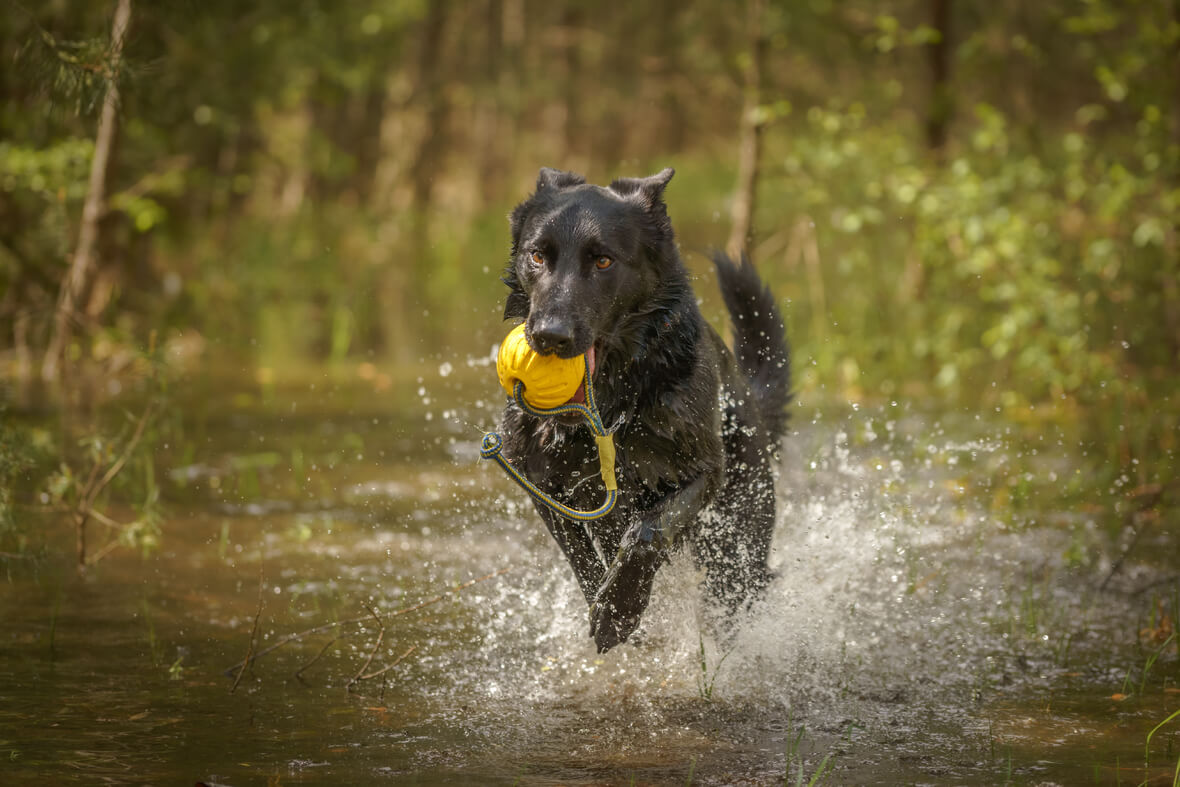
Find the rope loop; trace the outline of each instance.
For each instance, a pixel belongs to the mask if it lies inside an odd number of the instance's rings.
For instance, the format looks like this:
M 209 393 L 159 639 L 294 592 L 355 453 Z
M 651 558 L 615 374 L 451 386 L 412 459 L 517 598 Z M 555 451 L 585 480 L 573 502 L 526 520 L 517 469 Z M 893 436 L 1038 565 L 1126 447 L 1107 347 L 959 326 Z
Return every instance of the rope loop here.
M 486 433 L 481 442 L 480 455 L 482 459 L 493 459 L 520 486 L 535 500 L 561 516 L 577 521 L 592 521 L 608 515 L 617 501 L 618 493 L 614 470 L 615 450 L 612 434 L 607 431 L 599 414 L 593 392 L 588 357 L 585 362 L 585 374 L 584 381 L 586 404 L 569 402 L 550 409 L 535 408 L 524 400 L 524 385 L 517 380 L 512 397 L 522 409 L 536 417 L 550 417 L 575 413 L 581 415 L 595 436 L 600 467 L 600 474 L 607 489 L 607 497 L 599 507 L 590 511 L 574 509 L 561 503 L 540 489 L 514 467 L 502 454 L 503 440 L 495 431 Z
M 500 453 L 503 446 L 503 442 L 501 436 L 495 432 L 489 432 L 484 434 L 481 446 L 480 453 L 481 459 L 491 459 Z

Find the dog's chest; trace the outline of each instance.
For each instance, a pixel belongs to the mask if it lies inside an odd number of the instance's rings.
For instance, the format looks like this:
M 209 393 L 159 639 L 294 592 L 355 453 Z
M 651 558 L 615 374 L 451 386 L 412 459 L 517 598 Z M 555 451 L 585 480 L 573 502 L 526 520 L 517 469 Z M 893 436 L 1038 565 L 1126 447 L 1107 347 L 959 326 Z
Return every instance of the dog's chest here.
M 692 435 L 670 428 L 669 424 L 658 420 L 633 419 L 622 425 L 615 434 L 617 456 L 616 469 L 623 506 L 642 510 L 668 491 L 689 482 L 700 475 L 708 463 L 702 462 L 703 454 Z M 601 480 L 596 446 L 588 430 L 543 423 L 521 435 L 515 451 L 530 481 L 565 504 L 578 508 L 593 508 L 600 503 L 606 489 Z

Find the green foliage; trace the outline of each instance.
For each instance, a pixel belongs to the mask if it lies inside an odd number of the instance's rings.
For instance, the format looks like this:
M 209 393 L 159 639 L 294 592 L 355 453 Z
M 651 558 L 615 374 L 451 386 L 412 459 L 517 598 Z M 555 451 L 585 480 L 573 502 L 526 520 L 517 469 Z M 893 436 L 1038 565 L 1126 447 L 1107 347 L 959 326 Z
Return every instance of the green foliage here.
M 11 193 L 25 191 L 49 203 L 81 199 L 85 194 L 85 182 L 93 150 L 93 140 L 66 138 L 42 149 L 16 145 L 6 142 L 0 144 L 0 187 Z
M 123 76 L 116 72 L 119 67 L 105 39 L 97 37 L 69 40 L 57 37 L 44 27 L 37 26 L 34 21 L 14 59 L 25 73 L 44 85 L 47 92 L 57 100 L 63 102 L 75 114 L 90 114 L 98 109 L 111 82 Z
M 24 555 L 32 546 L 25 518 L 17 515 L 19 509 L 41 501 L 40 494 L 46 490 L 46 482 L 57 462 L 57 451 L 51 431 L 39 426 L 32 426 L 11 417 L 10 413 L 0 408 L 0 551 Z
M 979 104 L 963 144 L 943 164 L 930 161 L 902 126 L 871 124 L 863 104 L 811 109 L 786 146 L 773 146 L 762 205 L 807 217 L 802 233 L 814 237 L 820 254 L 809 279 L 798 239 L 770 238 L 763 245 L 770 252 L 784 248 L 784 266 L 771 264 L 792 298 L 793 333 L 817 365 L 805 370 L 807 386 L 836 378 L 853 398 L 923 393 L 1003 410 L 1020 421 L 1036 408 L 1048 417 L 1070 421 L 1080 412 L 1101 413 L 1089 437 L 1096 440 L 1130 409 L 1155 402 L 1118 465 L 1135 453 L 1165 463 L 1155 471 L 1164 478 L 1173 461 L 1180 406 L 1171 399 L 1178 346 L 1175 331 L 1180 314 L 1175 282 L 1180 278 L 1174 223 L 1180 209 L 1180 188 L 1159 176 L 1158 112 L 1145 112 L 1133 137 L 1120 144 L 1095 145 L 1082 128 L 1041 135 L 1036 147 L 995 107 Z
M 686 251 L 717 244 L 725 235 L 745 68 L 754 62 L 743 16 L 705 2 L 634 4 L 604 19 L 583 2 L 440 4 L 370 0 L 343 5 L 317 0 L 277 3 L 136 4 L 120 73 L 114 74 L 108 39 L 112 4 L 71 1 L 21 8 L 0 20 L 0 48 L 15 66 L 0 78 L 0 331 L 33 355 L 44 345 L 87 187 L 97 105 L 111 83 L 120 85 L 119 140 L 108 179 L 99 253 L 105 279 L 87 317 L 97 323 L 72 350 L 73 356 L 109 366 L 157 329 L 166 339 L 199 337 L 266 367 L 483 353 L 498 336 L 499 272 L 508 250 L 504 216 L 543 164 L 580 169 L 599 181 L 673 163 L 680 170 L 667 198 Z M 996 408 L 1018 422 L 1067 422 L 1115 475 L 1129 469 L 1140 484 L 1174 471 L 1180 416 L 1175 398 L 1180 319 L 1177 223 L 1180 177 L 1174 66 L 1180 23 L 1169 4 L 1096 0 L 1061 9 L 1049 4 L 953 4 L 950 30 L 939 30 L 928 5 L 861 0 L 847 3 L 769 3 L 765 20 L 766 60 L 757 115 L 764 144 L 754 255 L 789 306 L 802 390 L 852 398 L 938 397 L 971 407 Z M 936 155 L 924 148 L 922 127 L 937 114 L 948 140 Z M 947 83 L 930 88 L 932 48 L 947 47 Z
M 1175 719 L 1180 717 L 1180 710 L 1177 710 L 1153 727 L 1147 735 L 1145 741 L 1144 747 L 1145 759 L 1144 763 L 1146 767 L 1150 767 L 1150 746 L 1151 740 L 1155 733 Z M 1178 771 L 1180 773 L 1180 765 L 1177 765 Z
M 86 180 L 93 148 L 93 141 L 67 137 L 42 148 L 0 141 L 0 197 L 8 214 L 21 222 L 20 232 L 0 242 L 0 287 L 30 274 L 25 268 L 38 269 L 63 263 L 67 254 L 72 214 L 84 197 Z
M 0 551 L 10 551 L 18 554 L 24 551 L 27 541 L 23 533 L 17 528 L 14 516 L 15 501 L 13 491 L 18 484 L 27 480 L 27 475 L 34 465 L 33 450 L 27 435 L 0 419 Z
M 87 558 L 93 562 L 120 546 L 138 550 L 145 557 L 158 548 L 163 518 L 153 453 L 160 434 L 152 420 L 154 402 L 136 418 L 126 413 L 123 425 L 110 432 L 95 427 L 77 440 L 76 449 L 64 453 L 55 472 L 50 473 L 44 483 L 44 490 L 51 503 L 84 514 L 104 525 L 108 535 L 103 546 Z M 131 505 L 136 515 L 128 521 L 116 521 L 103 511 L 113 499 Z M 100 482 L 109 476 L 111 493 L 101 494 L 105 485 L 96 487 L 96 478 Z

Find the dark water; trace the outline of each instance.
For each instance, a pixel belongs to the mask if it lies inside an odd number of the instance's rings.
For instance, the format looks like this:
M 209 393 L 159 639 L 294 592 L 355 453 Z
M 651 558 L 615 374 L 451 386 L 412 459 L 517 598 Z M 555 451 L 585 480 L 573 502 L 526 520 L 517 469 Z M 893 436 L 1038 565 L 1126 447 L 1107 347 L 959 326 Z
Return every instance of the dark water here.
M 24 512 L 24 524 L 51 557 L 0 561 L 0 783 L 389 783 L 536 784 L 1171 783 L 1180 757 L 1180 718 L 1155 733 L 1145 765 L 1145 736 L 1180 706 L 1180 670 L 1170 629 L 1180 591 L 1176 543 L 1166 527 L 1148 528 L 1113 575 L 1127 533 L 1112 502 L 1123 493 L 1104 489 L 1068 502 L 1049 492 L 1081 469 L 1069 445 L 1015 438 L 1009 424 L 891 404 L 864 410 L 800 403 L 783 459 L 775 564 L 782 575 L 731 643 L 712 637 L 687 558 L 664 570 L 637 640 L 600 657 L 587 637 L 586 612 L 564 562 L 519 491 L 476 458 L 479 428 L 493 426 L 500 397 L 482 360 L 384 379 L 370 371 L 242 393 L 215 382 L 194 383 L 181 407 L 183 445 L 168 445 L 167 514 L 159 550 L 145 557 L 120 548 L 80 578 L 69 563 L 73 535 L 52 513 Z M 236 689 L 224 671 L 245 656 L 256 614 L 259 650 L 294 632 L 368 616 L 367 606 L 385 617 L 383 633 L 373 621 L 330 627 L 261 656 Z M 441 594 L 443 598 L 405 615 L 390 613 Z M 355 675 L 390 666 L 384 674 L 348 685 Z

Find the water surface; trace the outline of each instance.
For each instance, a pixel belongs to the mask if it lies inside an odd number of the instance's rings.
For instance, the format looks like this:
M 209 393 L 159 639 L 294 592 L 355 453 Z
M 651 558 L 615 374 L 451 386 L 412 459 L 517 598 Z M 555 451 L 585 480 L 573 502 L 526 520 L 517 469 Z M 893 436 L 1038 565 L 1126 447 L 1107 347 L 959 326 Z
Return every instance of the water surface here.
M 1178 597 L 1176 546 L 1166 527 L 1145 530 L 1116 572 L 1113 564 L 1128 542 L 1119 489 L 1069 496 L 1052 492 L 1084 471 L 1077 446 L 1000 422 L 891 402 L 865 409 L 800 399 L 784 450 L 774 562 L 779 578 L 732 639 L 716 636 L 697 592 L 699 578 L 686 557 L 663 570 L 636 640 L 601 656 L 594 651 L 581 598 L 563 560 L 521 493 L 476 456 L 480 430 L 494 425 L 500 398 L 484 360 L 384 377 L 369 370 L 241 391 L 215 380 L 193 380 L 177 403 L 182 444 L 164 447 L 166 516 L 159 550 L 145 557 L 119 548 L 81 577 L 71 567 L 72 533 L 52 512 L 22 512 L 46 556 L 3 560 L 7 581 L 0 596 L 0 777 L 7 783 L 283 783 L 680 784 L 883 783 L 1170 783 L 1180 755 L 1180 719 L 1157 731 L 1145 765 L 1145 735 L 1180 706 L 1180 672 L 1170 628 Z M 259 650 L 290 634 L 342 621 L 260 657 L 235 689 L 225 670 L 245 657 L 257 616 Z M 443 598 L 410 613 L 392 613 L 441 594 Z M 399 660 L 378 677 L 349 682 Z

